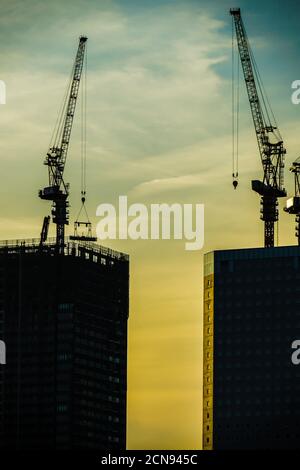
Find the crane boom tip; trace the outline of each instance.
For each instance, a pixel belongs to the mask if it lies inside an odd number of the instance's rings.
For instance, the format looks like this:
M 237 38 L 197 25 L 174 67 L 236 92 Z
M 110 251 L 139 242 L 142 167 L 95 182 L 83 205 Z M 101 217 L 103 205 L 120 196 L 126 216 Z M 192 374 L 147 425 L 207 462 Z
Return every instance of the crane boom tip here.
M 240 15 L 240 10 L 241 12 L 240 8 L 231 8 L 230 10 L 230 14 L 233 15 Z

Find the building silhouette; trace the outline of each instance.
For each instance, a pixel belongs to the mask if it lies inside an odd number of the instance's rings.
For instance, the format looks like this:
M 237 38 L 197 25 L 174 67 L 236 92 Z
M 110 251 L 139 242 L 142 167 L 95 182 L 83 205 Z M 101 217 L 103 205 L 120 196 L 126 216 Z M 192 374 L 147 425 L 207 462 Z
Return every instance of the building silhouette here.
M 126 445 L 127 338 L 127 330 L 129 295 L 129 259 L 127 255 L 89 243 L 67 241 L 63 255 L 57 255 L 55 241 L 42 245 L 34 241 L 2 242 L 0 249 L 0 337 L 6 343 L 6 365 L 0 367 L 0 448 L 17 449 L 125 449 Z
M 204 261 L 204 322 L 203 417 L 203 449 L 259 449 L 298 448 L 300 441 L 300 366 L 294 365 L 291 359 L 293 351 L 292 342 L 300 339 L 300 247 L 296 246 L 289 247 L 248 249 L 217 251 L 206 254 Z

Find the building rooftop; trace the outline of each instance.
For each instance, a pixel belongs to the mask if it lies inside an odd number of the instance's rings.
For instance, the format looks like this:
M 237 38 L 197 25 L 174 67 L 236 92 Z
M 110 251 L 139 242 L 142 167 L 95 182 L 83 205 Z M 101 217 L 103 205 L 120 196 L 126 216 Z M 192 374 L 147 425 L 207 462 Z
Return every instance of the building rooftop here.
M 250 248 L 227 249 L 221 250 L 216 250 L 206 253 L 205 256 L 213 253 L 217 255 L 219 259 L 224 259 L 231 258 L 229 259 L 258 258 L 264 259 L 267 258 L 272 258 L 286 256 L 296 256 L 300 254 L 300 246 L 296 245 L 290 245 L 288 246 L 271 247 L 265 248 L 266 247 Z
M 96 263 L 100 261 L 101 263 L 101 258 L 108 258 L 112 260 L 129 261 L 129 255 L 103 246 L 93 242 L 81 241 L 76 241 L 72 240 L 68 237 L 66 237 L 64 251 L 64 256 L 70 256 L 84 258 Z M 0 240 L 0 252 L 11 253 L 19 253 L 21 250 L 25 253 L 46 253 L 50 255 L 56 255 L 56 238 L 49 238 L 46 242 L 41 245 L 39 238 L 33 238 L 31 239 Z

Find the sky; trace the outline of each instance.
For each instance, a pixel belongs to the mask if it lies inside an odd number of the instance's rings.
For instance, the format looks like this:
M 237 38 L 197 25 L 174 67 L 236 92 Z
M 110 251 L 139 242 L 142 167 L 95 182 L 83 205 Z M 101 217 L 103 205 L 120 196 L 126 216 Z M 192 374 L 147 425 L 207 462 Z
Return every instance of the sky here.
M 228 8 L 237 6 L 225 0 L 104 0 L 66 1 L 0 0 L 0 79 L 6 82 L 8 103 L 0 106 L 1 204 L 0 225 L 1 239 L 39 237 L 43 218 L 51 211 L 48 203 L 37 198 L 38 190 L 47 185 L 47 172 L 43 163 L 57 115 L 70 73 L 80 34 L 88 35 L 87 124 L 87 206 L 92 222 L 97 224 L 96 209 L 101 202 L 117 204 L 119 195 L 127 195 L 130 203 L 203 203 L 205 207 L 205 244 L 201 251 L 187 252 L 182 241 L 108 241 L 104 244 L 130 254 L 130 304 L 128 370 L 128 447 L 132 449 L 201 449 L 202 363 L 202 261 L 204 253 L 216 249 L 263 246 L 263 225 L 259 218 L 259 198 L 250 190 L 251 180 L 261 178 L 260 161 L 244 86 L 241 82 L 239 188 L 232 190 L 231 138 L 231 20 Z M 300 154 L 298 143 L 300 107 L 291 103 L 291 82 L 300 78 L 299 62 L 300 40 L 298 30 L 300 7 L 297 1 L 239 1 L 249 38 L 287 149 L 286 170 Z M 80 208 L 80 113 L 77 109 L 64 179 L 71 184 L 71 223 Z M 283 201 L 280 201 L 279 245 L 295 244 L 293 219 L 282 211 Z M 286 171 L 286 186 L 289 193 L 293 191 L 292 176 Z

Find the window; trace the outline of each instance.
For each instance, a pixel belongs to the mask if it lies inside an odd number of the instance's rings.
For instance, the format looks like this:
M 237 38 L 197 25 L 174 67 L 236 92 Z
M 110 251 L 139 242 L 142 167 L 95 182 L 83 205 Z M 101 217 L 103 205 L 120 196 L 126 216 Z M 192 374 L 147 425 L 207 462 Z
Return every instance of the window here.
M 67 405 L 62 404 L 58 404 L 57 407 L 57 411 L 59 412 L 63 412 L 67 411 Z

